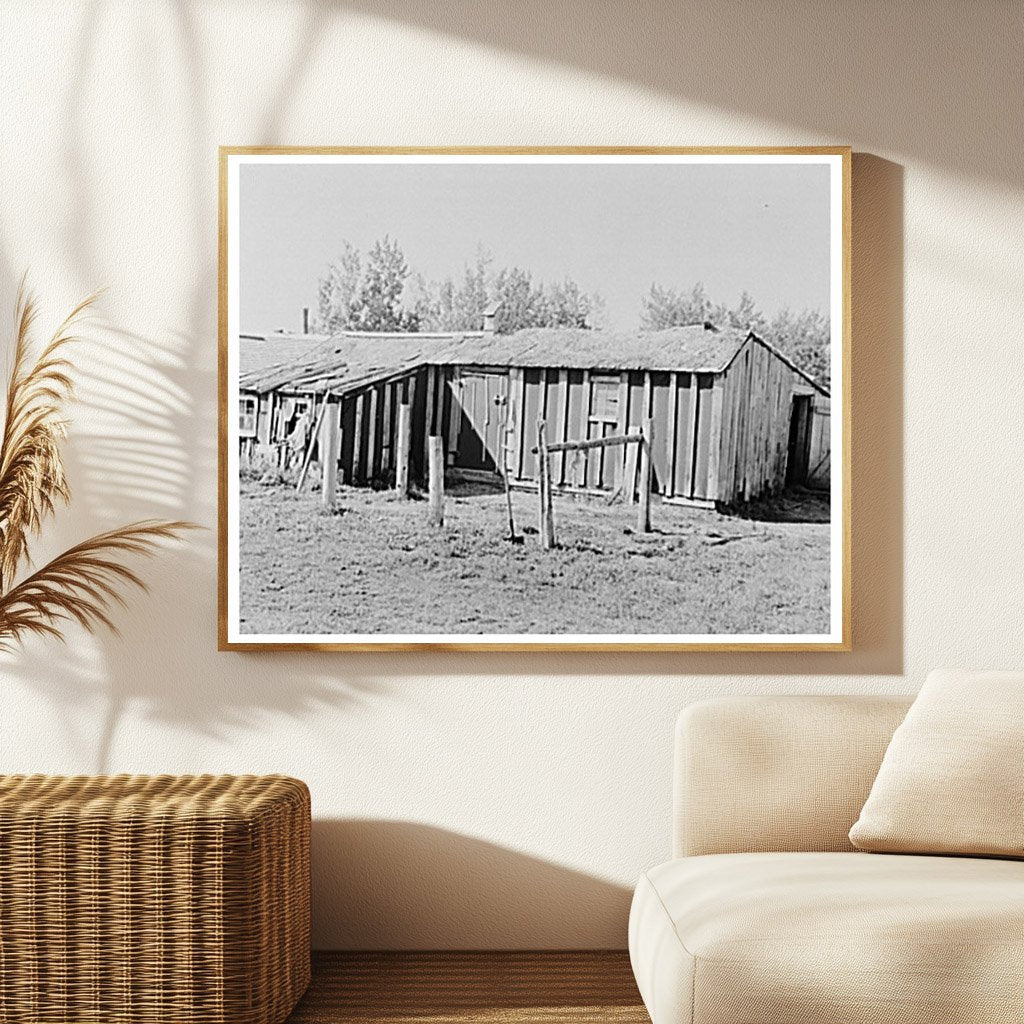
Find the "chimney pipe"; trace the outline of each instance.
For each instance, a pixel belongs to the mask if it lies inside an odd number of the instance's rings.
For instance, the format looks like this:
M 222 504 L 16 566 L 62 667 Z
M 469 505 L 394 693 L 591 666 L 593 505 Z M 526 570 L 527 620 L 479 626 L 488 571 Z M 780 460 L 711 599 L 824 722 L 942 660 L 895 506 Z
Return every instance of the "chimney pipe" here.
M 484 333 L 491 334 L 495 334 L 496 322 L 496 315 L 500 308 L 500 303 L 495 302 L 485 308 L 482 314 L 482 329 Z
M 309 334 L 309 307 L 303 307 L 302 314 L 303 334 Z

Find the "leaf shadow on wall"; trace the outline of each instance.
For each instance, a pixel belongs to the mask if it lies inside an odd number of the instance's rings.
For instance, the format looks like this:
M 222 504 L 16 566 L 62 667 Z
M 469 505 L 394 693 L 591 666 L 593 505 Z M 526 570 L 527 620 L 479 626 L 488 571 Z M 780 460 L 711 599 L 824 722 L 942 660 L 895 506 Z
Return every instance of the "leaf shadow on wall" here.
M 780 144 L 780 129 L 802 134 L 791 142 L 857 142 L 862 149 L 903 154 L 909 159 L 974 177 L 1019 185 L 1024 170 L 1018 133 L 998 129 L 1019 120 L 1020 78 L 1009 81 L 1006 68 L 1018 68 L 1024 20 L 1017 5 L 1000 3 L 878 5 L 861 3 L 830 5 L 787 3 L 730 5 L 683 0 L 637 4 L 550 3 L 545 0 L 524 0 L 511 12 L 502 5 L 460 0 L 443 4 L 400 0 L 334 0 L 335 11 L 404 26 L 508 54 L 520 54 L 545 66 L 576 68 L 592 76 L 637 86 L 650 94 L 742 117 L 741 135 L 710 138 L 699 119 L 691 132 L 656 141 L 670 145 Z M 594 142 L 608 144 L 653 144 L 647 123 L 639 119 Z M 582 117 L 587 117 L 586 83 L 573 88 Z
M 212 573 L 216 558 L 215 531 L 205 531 L 165 547 L 153 560 L 139 563 L 140 575 L 151 584 L 148 594 L 126 589 L 127 606 L 114 615 L 121 637 L 98 633 L 95 642 L 99 657 L 88 657 L 72 627 L 67 648 L 59 652 L 61 672 L 50 672 L 53 645 L 30 643 L 6 669 L 47 695 L 56 704 L 83 712 L 100 701 L 104 708 L 90 758 L 99 772 L 112 768 L 117 728 L 129 707 L 155 720 L 186 727 L 195 735 L 216 738 L 235 728 L 253 727 L 261 717 L 277 713 L 300 718 L 319 709 L 362 703 L 383 692 L 383 684 L 354 674 L 335 679 L 315 670 L 302 655 L 274 654 L 274 673 L 266 672 L 255 655 L 216 655 L 216 671 L 211 671 L 211 655 L 216 646 L 216 609 Z M 59 518 L 55 537 L 68 544 L 120 518 L 190 515 L 197 509 L 209 521 L 212 495 L 206 501 L 188 495 L 196 472 L 210 473 L 209 463 L 197 469 L 196 456 L 206 447 L 208 461 L 216 457 L 211 443 L 184 440 L 204 418 L 194 407 L 195 372 L 174 356 L 175 343 L 148 340 L 105 325 L 92 331 L 78 352 L 80 390 L 89 418 L 76 426 L 65 449 L 65 464 L 75 492 L 70 513 Z M 82 742 L 69 734 L 72 751 Z
M 629 889 L 553 863 L 474 838 L 411 821 L 315 820 L 312 839 L 313 884 L 315 893 L 313 944 L 315 948 L 428 949 L 475 948 L 572 948 L 579 943 L 579 918 L 587 918 L 589 934 L 602 936 L 606 948 L 625 948 L 625 927 L 631 896 Z
M 363 703 L 385 692 L 384 684 L 358 673 L 322 673 L 302 655 L 274 654 L 272 673 L 253 655 L 218 656 L 211 672 L 211 654 L 216 648 L 215 564 L 216 370 L 216 148 L 206 143 L 211 117 L 203 93 L 205 55 L 193 5 L 178 1 L 154 22 L 140 43 L 153 49 L 138 65 L 156 77 L 148 84 L 156 96 L 169 85 L 156 74 L 164 65 L 166 38 L 174 49 L 184 123 L 196 127 L 182 140 L 188 177 L 180 182 L 179 214 L 187 228 L 190 256 L 198 261 L 182 279 L 178 334 L 145 335 L 101 314 L 106 305 L 132 306 L 116 281 L 132 280 L 119 253 L 99 247 L 92 229 L 113 197 L 89 176 L 97 154 L 89 102 L 91 83 L 102 79 L 103 4 L 90 6 L 83 17 L 63 110 L 63 167 L 71 203 L 66 226 L 67 272 L 73 274 L 78 298 L 104 283 L 112 287 L 74 354 L 78 401 L 86 415 L 73 423 L 63 455 L 75 498 L 36 548 L 40 558 L 118 522 L 156 517 L 197 519 L 212 532 L 190 535 L 138 569 L 151 586 L 149 594 L 126 592 L 128 606 L 115 614 L 121 638 L 102 633 L 88 642 L 71 626 L 66 648 L 32 642 L 3 667 L 63 710 L 64 746 L 78 761 L 101 773 L 119 767 L 115 749 L 118 729 L 128 708 L 204 737 L 217 737 L 276 713 L 302 718 L 321 709 Z M 273 142 L 316 51 L 328 10 L 307 4 L 290 66 L 252 128 L 253 136 Z M 0 238 L 0 256 L 6 292 L 12 296 L 21 273 L 15 253 Z M 97 704 L 102 708 L 98 735 L 94 727 Z M 131 182 L 124 181 L 122 194 L 132 194 Z

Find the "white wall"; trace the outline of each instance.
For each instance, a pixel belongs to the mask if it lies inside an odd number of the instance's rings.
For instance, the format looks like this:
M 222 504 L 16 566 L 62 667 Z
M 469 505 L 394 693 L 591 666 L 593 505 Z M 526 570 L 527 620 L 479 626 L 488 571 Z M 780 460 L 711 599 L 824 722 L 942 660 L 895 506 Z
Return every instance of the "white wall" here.
M 630 883 L 669 850 L 670 738 L 676 711 L 697 697 L 740 692 L 911 692 L 931 665 L 1019 666 L 1023 663 L 1024 477 L 1024 213 L 1020 5 L 1005 3 L 620 3 L 565 0 L 304 3 L 7 3 L 0 7 L 0 313 L 9 324 L 17 279 L 28 267 L 50 323 L 77 298 L 103 284 L 102 318 L 80 350 L 83 402 L 68 449 L 76 499 L 40 551 L 134 516 L 187 516 L 212 528 L 146 568 L 153 590 L 122 616 L 123 638 L 73 636 L 67 647 L 39 644 L 3 662 L 0 771 L 285 771 L 308 780 L 315 799 L 316 940 L 319 946 L 622 946 Z M 854 145 L 855 647 L 851 655 L 243 655 L 215 653 L 216 148 L 217 144 L 831 144 Z

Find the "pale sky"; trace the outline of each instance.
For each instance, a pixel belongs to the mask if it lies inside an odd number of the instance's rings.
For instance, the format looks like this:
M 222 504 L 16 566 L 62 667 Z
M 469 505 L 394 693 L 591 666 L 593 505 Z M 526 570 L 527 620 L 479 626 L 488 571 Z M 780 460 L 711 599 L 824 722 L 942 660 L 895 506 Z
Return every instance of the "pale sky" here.
M 348 239 L 364 256 L 376 239 L 388 234 L 398 240 L 411 270 L 432 281 L 451 276 L 457 283 L 481 244 L 494 255 L 493 269 L 518 265 L 546 282 L 572 277 L 583 290 L 603 295 L 609 329 L 629 329 L 638 326 L 641 299 L 653 282 L 683 290 L 702 280 L 712 301 L 733 304 L 745 288 L 769 316 L 785 306 L 829 310 L 829 168 L 824 165 L 627 165 L 243 164 L 240 168 L 240 323 L 242 331 L 300 330 L 302 306 L 316 310 L 317 281 Z

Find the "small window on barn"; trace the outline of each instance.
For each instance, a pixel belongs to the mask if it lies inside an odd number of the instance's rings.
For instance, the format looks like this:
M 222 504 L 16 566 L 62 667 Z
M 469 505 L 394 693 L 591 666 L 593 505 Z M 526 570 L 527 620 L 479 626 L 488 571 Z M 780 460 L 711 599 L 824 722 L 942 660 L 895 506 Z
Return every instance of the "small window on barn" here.
M 256 421 L 257 400 L 253 397 L 245 396 L 239 397 L 239 432 L 242 437 L 250 437 L 255 435 Z
M 619 412 L 619 395 L 620 381 L 619 377 L 604 376 L 606 377 L 591 377 L 591 397 L 589 418 L 593 421 L 608 423 L 617 423 Z

